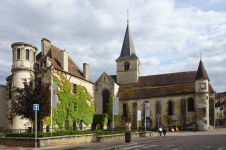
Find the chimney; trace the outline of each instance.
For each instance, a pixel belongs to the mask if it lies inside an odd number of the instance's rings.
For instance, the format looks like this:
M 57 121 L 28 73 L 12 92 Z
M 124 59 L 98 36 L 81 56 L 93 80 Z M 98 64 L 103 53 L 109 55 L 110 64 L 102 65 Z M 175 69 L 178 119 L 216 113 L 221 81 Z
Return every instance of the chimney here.
M 62 71 L 68 72 L 68 53 L 64 50 L 62 50 L 61 53 L 61 68 L 64 70 Z
M 45 56 L 51 47 L 51 41 L 45 38 L 42 38 L 41 42 L 41 46 L 42 54 L 43 55 Z
M 87 63 L 83 63 L 83 75 L 86 80 L 89 80 L 89 65 Z

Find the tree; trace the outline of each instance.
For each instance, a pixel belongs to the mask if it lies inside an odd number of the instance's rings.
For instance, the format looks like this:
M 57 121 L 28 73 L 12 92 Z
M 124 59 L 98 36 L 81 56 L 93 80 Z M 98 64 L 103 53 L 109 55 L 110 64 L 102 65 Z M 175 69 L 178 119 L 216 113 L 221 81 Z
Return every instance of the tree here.
M 112 121 L 112 117 L 113 105 L 113 96 L 111 95 L 109 99 L 109 103 L 107 105 L 107 112 L 109 121 Z M 119 119 L 119 115 L 114 115 L 114 121 L 118 120 Z
M 24 88 L 22 88 L 14 87 L 15 93 L 15 99 L 12 104 L 12 113 L 14 113 L 22 118 L 28 119 L 33 122 L 34 122 L 35 118 L 35 112 L 33 109 L 33 104 L 39 104 L 39 110 L 37 114 L 37 117 L 38 121 L 41 121 L 42 119 L 50 114 L 50 96 L 51 98 L 50 84 L 46 83 L 41 83 L 39 78 L 33 79 L 32 77 L 29 81 L 26 79 L 22 79 L 23 81 Z M 34 85 L 35 83 L 35 87 Z

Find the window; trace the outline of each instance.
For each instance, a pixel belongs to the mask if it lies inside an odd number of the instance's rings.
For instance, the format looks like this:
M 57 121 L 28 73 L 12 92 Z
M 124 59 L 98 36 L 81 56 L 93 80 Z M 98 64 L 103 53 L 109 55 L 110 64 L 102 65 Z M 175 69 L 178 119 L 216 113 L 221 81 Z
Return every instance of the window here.
M 10 82 L 9 87 L 9 99 L 11 99 L 11 88 L 12 84 Z
M 76 84 L 73 84 L 73 92 L 75 95 L 76 91 Z
M 20 49 L 17 49 L 17 59 L 20 59 Z
M 125 70 L 129 70 L 129 64 L 130 66 L 129 62 L 125 62 L 124 66 L 125 68 Z
M 103 113 L 106 113 L 107 111 L 107 105 L 109 102 L 110 94 L 108 90 L 104 90 L 102 94 L 103 102 Z
M 168 106 L 168 115 L 173 115 L 172 108 L 172 103 L 173 102 L 169 101 Z
M 26 49 L 26 60 L 29 60 L 29 51 L 30 50 Z
M 127 118 L 125 117 L 127 117 L 126 104 L 123 104 L 123 117 Z
M 188 111 L 194 111 L 194 99 L 193 98 L 189 98 L 188 101 Z
M 33 52 L 33 60 L 35 63 L 35 52 Z

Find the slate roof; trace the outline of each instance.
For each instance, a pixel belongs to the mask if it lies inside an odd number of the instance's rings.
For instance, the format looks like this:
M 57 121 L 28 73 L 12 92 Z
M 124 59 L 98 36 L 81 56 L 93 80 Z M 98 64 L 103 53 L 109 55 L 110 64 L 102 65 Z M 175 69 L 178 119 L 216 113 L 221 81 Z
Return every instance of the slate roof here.
M 195 94 L 195 79 L 197 72 L 198 71 L 191 71 L 189 72 L 185 72 L 166 74 L 155 75 L 145 76 L 140 76 L 137 83 L 134 84 L 120 85 L 118 96 L 120 100 L 142 99 L 147 98 L 160 97 L 165 96 L 184 95 L 191 94 Z M 214 91 L 211 85 L 209 83 L 209 92 L 214 95 Z M 113 75 L 109 76 L 115 80 L 117 80 L 117 76 L 115 75 Z
M 202 62 L 202 60 L 200 60 L 200 61 L 197 73 L 195 80 L 196 78 L 196 80 L 201 79 L 209 79 L 209 78 L 206 71 Z
M 135 58 L 139 58 L 136 55 L 136 54 L 133 42 L 131 33 L 129 28 L 129 24 L 127 24 L 127 28 L 125 34 L 123 43 L 120 56 L 119 57 L 117 60 L 128 59 Z
M 51 47 L 49 51 L 47 52 L 46 56 L 47 56 L 52 59 L 49 60 L 51 61 L 54 68 L 59 70 L 62 71 L 64 70 L 61 67 L 61 60 L 60 62 L 61 54 L 61 50 L 53 45 L 51 45 Z M 86 80 L 83 76 L 83 73 L 81 69 L 74 63 L 72 59 L 68 56 L 68 72 L 66 72 L 74 76 L 87 81 L 91 83 L 94 83 L 90 80 Z M 36 59 L 38 62 L 41 57 L 41 52 L 36 56 Z

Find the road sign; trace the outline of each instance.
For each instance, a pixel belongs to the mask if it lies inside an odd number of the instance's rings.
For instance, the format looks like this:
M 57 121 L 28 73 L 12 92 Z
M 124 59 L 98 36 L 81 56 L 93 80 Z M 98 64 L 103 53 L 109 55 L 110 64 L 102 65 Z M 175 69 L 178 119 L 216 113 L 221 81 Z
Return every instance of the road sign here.
M 172 115 L 172 120 L 178 120 L 178 115 Z
M 158 113 L 156 116 L 156 118 L 160 118 L 162 116 Z
M 39 110 L 39 104 L 33 104 L 33 110 Z
M 142 111 L 138 110 L 138 121 L 141 121 L 141 112 Z
M 119 97 L 114 97 L 114 115 L 119 115 L 118 111 L 119 113 L 118 103 L 119 105 Z

